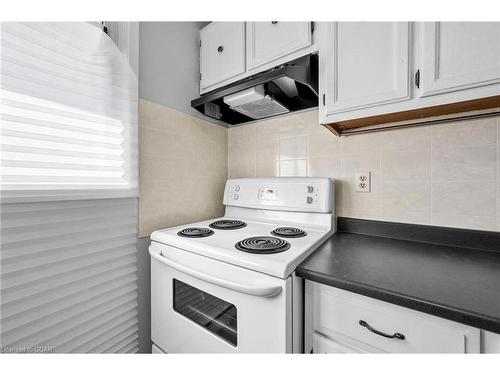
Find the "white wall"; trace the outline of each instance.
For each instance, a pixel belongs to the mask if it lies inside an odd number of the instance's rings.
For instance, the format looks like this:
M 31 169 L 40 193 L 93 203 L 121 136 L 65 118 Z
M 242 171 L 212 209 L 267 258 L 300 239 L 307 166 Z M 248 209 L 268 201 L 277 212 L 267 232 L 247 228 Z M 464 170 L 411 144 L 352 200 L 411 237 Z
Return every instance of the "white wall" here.
M 208 23 L 204 22 L 141 22 L 139 29 L 140 36 L 139 53 L 140 70 L 139 79 L 139 97 L 150 101 L 193 116 L 201 117 L 200 113 L 191 108 L 190 101 L 199 96 L 199 30 Z

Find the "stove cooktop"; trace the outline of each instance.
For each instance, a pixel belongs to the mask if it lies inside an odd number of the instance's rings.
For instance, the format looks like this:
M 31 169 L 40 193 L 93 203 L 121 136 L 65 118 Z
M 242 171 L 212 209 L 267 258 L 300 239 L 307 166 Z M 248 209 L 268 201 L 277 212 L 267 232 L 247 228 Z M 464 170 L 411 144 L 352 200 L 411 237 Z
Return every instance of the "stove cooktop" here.
M 151 236 L 151 240 L 238 266 L 282 278 L 286 278 L 294 271 L 295 267 L 323 242 L 331 233 L 328 228 L 308 225 L 300 223 L 301 230 L 293 225 L 286 225 L 286 221 L 270 222 L 250 220 L 240 220 L 228 217 L 223 217 L 218 219 L 214 219 L 153 232 Z M 202 236 L 184 236 L 180 234 L 190 229 L 196 228 L 213 233 Z M 219 222 L 223 222 L 222 226 L 236 226 L 231 230 L 217 228 Z

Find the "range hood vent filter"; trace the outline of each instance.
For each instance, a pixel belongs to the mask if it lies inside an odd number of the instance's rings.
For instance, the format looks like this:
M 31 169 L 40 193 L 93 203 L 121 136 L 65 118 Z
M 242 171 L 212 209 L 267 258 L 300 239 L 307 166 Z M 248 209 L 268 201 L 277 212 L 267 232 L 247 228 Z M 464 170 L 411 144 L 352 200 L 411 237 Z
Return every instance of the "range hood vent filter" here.
M 226 96 L 223 100 L 225 104 L 229 105 L 231 109 L 247 116 L 253 119 L 260 119 L 290 112 L 289 109 L 265 93 L 264 85 L 260 85 Z
M 249 117 L 253 119 L 260 119 L 291 112 L 280 103 L 268 96 L 266 96 L 259 100 L 246 104 L 241 105 L 237 107 L 231 107 L 232 109 Z

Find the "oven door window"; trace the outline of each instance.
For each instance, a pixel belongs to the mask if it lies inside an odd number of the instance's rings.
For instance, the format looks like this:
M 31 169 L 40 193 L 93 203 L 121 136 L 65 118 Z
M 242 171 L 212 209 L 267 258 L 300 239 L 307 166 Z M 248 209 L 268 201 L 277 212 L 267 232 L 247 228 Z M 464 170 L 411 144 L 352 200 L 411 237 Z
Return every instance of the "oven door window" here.
M 237 346 L 237 310 L 235 306 L 229 303 L 203 291 L 193 287 L 178 280 L 173 279 L 174 301 L 174 310 L 180 314 L 191 320 L 234 346 Z

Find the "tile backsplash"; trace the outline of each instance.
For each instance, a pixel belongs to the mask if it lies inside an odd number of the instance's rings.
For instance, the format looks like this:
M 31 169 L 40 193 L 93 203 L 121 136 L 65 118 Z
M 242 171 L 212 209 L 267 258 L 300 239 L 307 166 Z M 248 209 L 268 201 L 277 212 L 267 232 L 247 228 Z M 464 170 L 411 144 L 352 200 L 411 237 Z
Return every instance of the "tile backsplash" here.
M 201 119 L 176 111 L 165 106 L 141 99 L 139 106 L 139 137 L 140 141 L 139 154 L 140 194 L 139 204 L 140 210 L 139 237 L 149 236 L 153 230 L 179 225 L 223 215 L 224 209 L 222 203 L 224 186 L 227 175 L 227 129 Z
M 152 230 L 201 220 L 222 215 L 224 210 L 221 202 L 226 177 L 325 176 L 335 179 L 337 216 L 500 231 L 500 117 L 456 122 L 355 135 L 338 138 L 318 124 L 318 111 L 305 112 L 228 129 L 145 100 L 140 100 L 140 237 L 148 236 Z M 355 192 L 354 173 L 366 171 L 371 172 L 371 191 L 367 193 Z
M 336 180 L 336 200 L 338 216 L 490 230 L 500 230 L 500 198 L 499 185 L 500 163 L 500 117 L 453 122 L 445 124 L 384 131 L 338 138 L 318 124 L 317 110 L 301 113 L 228 129 L 228 174 L 229 178 L 246 177 L 298 176 L 327 176 Z M 371 171 L 371 193 L 354 192 L 354 172 Z

